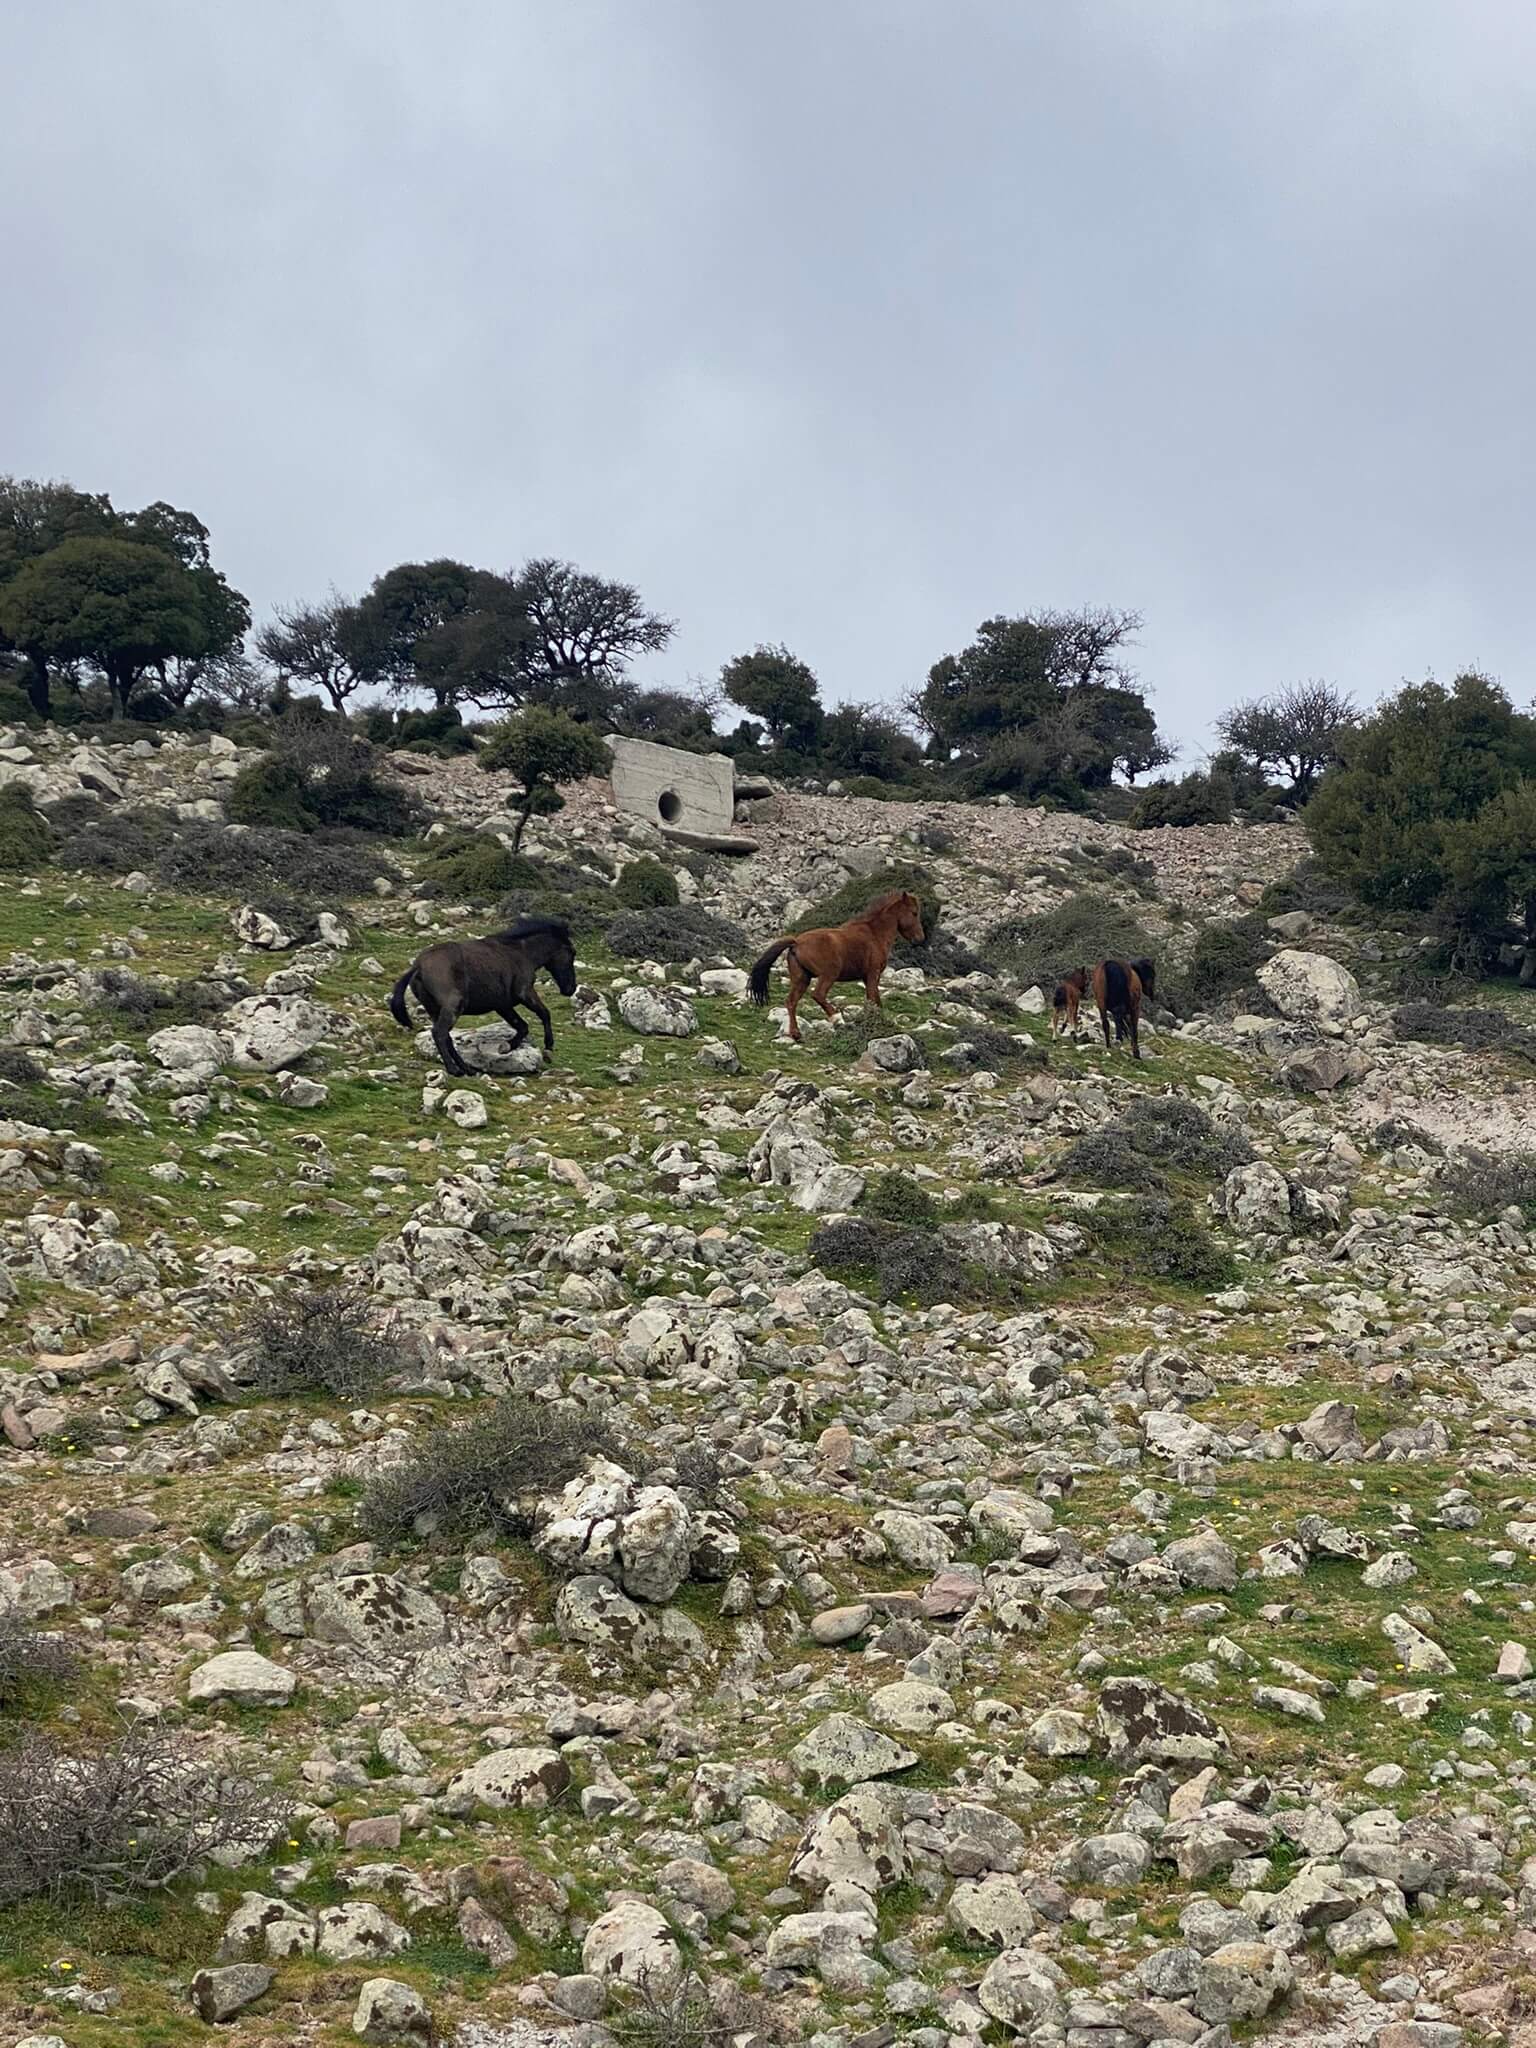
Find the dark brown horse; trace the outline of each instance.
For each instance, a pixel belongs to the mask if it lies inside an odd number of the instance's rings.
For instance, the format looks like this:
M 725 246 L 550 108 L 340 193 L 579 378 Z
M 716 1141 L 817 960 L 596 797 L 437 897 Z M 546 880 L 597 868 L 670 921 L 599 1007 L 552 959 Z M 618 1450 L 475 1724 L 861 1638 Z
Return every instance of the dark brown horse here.
M 1151 995 L 1151 988 L 1142 976 L 1143 968 L 1155 983 L 1155 966 L 1148 960 L 1132 962 L 1106 958 L 1092 970 L 1091 985 L 1103 1032 L 1106 1049 L 1110 1048 L 1110 1019 L 1115 1023 L 1115 1043 L 1123 1042 L 1129 1036 L 1134 1059 L 1140 1060 L 1139 1031 L 1140 1012 L 1144 993 Z
M 870 904 L 859 916 L 836 928 L 822 928 L 779 937 L 752 967 L 748 981 L 752 1001 L 760 1006 L 768 1002 L 770 969 L 781 953 L 788 956 L 789 989 L 788 998 L 789 1037 L 795 1042 L 801 1039 L 796 1008 L 808 990 L 830 1021 L 838 1021 L 827 994 L 839 982 L 862 981 L 867 1004 L 880 1005 L 879 982 L 897 937 L 919 944 L 925 937 L 918 897 L 907 891 L 895 891 Z
M 1089 984 L 1089 971 L 1084 965 L 1069 971 L 1056 986 L 1052 998 L 1052 1037 L 1077 1036 L 1079 1008 Z
M 529 1029 L 517 1006 L 527 1007 L 542 1023 L 546 1053 L 555 1047 L 552 1020 L 534 985 L 537 972 L 548 968 L 562 996 L 573 996 L 577 983 L 574 947 L 568 923 L 554 918 L 528 918 L 497 934 L 478 940 L 445 942 L 426 948 L 399 979 L 389 998 L 389 1009 L 402 1028 L 412 1028 L 405 999 L 408 989 L 429 1014 L 433 1039 L 445 1069 L 456 1077 L 471 1073 L 452 1040 L 452 1028 L 461 1016 L 494 1012 L 513 1028 L 513 1047 L 523 1044 Z

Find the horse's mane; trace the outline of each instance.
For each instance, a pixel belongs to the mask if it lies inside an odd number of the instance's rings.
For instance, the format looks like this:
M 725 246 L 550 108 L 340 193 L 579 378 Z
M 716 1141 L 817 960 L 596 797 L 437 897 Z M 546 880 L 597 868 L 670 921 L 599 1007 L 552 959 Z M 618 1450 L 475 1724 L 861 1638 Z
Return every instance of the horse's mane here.
M 567 920 L 551 916 L 530 916 L 519 919 L 510 927 L 491 935 L 493 942 L 512 943 L 543 935 L 570 940 L 571 930 Z
M 888 909 L 904 898 L 913 895 L 912 891 L 905 889 L 896 889 L 871 902 L 850 922 L 860 922 L 873 917 Z

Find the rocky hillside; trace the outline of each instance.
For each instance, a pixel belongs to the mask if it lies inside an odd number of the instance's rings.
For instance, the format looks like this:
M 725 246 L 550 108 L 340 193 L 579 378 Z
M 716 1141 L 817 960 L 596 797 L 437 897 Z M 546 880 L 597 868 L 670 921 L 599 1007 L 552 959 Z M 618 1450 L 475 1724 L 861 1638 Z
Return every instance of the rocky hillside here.
M 458 1034 L 476 1077 L 452 1082 L 383 1007 L 389 984 L 428 939 L 489 929 L 488 911 L 418 884 L 434 841 L 317 848 L 285 889 L 255 885 L 279 842 L 222 824 L 241 754 L 219 739 L 89 750 L 0 733 L 0 782 L 25 781 L 55 824 L 48 857 L 0 894 L 0 2043 L 71 2048 L 438 2042 L 461 2048 L 885 2048 L 1140 2048 L 1276 2040 L 1405 2048 L 1536 2041 L 1536 1442 L 1536 1178 L 1524 1157 L 1535 1103 L 1520 996 L 1473 1013 L 1405 1007 L 1393 979 L 1410 947 L 1312 908 L 1253 909 L 1302 852 L 1286 829 L 1144 834 L 1016 811 L 768 799 L 750 862 L 681 862 L 587 787 L 528 844 L 577 907 L 581 981 L 547 1065 L 494 1024 Z M 892 971 L 884 1013 L 782 1039 L 782 1011 L 747 1006 L 742 968 L 785 918 L 894 862 L 920 863 L 942 903 L 941 944 Z M 1174 990 L 1142 1061 L 1050 1040 L 1031 955 L 1087 898 L 1147 935 Z M 409 782 L 443 823 L 499 829 L 506 793 L 475 769 L 428 764 Z M 639 852 L 673 868 L 683 902 L 620 934 L 592 911 Z M 1254 959 L 1217 1003 L 1192 967 L 1212 920 L 1238 920 Z

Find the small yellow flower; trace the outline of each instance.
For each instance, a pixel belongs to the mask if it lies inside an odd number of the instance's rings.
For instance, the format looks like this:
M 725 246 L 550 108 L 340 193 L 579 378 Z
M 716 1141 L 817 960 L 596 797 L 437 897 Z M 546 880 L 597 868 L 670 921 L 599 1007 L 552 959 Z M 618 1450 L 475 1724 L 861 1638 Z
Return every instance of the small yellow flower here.
M 71 1961 L 64 1959 L 59 1959 L 55 1965 L 56 1969 L 62 1972 L 68 1972 L 74 1967 Z
M 289 1837 L 286 1846 L 291 1849 L 298 1849 L 300 1846 L 298 1839 Z

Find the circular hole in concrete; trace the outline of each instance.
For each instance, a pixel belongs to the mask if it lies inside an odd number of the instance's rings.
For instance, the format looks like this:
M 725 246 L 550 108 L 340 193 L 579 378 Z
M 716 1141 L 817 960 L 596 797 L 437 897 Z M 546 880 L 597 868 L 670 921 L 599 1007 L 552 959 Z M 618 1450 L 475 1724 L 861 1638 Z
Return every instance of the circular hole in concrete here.
M 662 792 L 658 799 L 658 809 L 663 822 L 674 823 L 681 813 L 682 805 L 680 797 L 672 790 Z

